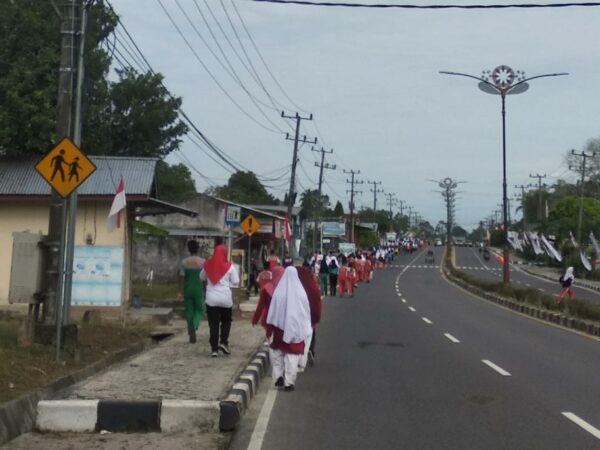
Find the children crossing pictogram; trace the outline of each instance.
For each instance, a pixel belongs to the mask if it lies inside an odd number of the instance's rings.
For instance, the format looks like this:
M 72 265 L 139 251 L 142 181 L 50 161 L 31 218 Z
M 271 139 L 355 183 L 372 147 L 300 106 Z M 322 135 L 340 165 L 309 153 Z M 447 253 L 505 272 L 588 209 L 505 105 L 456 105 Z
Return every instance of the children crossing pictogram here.
M 35 167 L 38 172 L 52 187 L 55 191 L 63 197 L 67 197 L 96 170 L 96 167 L 69 138 L 64 138 L 58 144 L 42 157 Z

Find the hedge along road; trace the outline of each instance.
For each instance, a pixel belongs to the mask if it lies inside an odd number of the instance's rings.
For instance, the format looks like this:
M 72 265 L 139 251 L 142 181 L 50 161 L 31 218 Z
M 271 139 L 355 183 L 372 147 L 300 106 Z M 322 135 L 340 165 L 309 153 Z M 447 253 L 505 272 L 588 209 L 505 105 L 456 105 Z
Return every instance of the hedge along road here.
M 529 448 L 559 449 L 570 448 L 592 448 L 600 443 L 594 434 L 600 427 L 600 407 L 597 402 L 598 387 L 594 376 L 600 369 L 598 341 L 517 314 L 475 297 L 447 283 L 436 268 L 421 263 L 421 255 L 394 261 L 405 266 L 376 271 L 373 284 L 360 286 L 354 298 L 325 298 L 323 322 L 318 326 L 317 363 L 300 375 L 294 392 L 277 392 L 270 416 L 257 418 L 259 423 L 267 423 L 261 449 L 350 448 L 484 448 L 488 449 Z M 261 389 L 272 389 L 267 382 Z

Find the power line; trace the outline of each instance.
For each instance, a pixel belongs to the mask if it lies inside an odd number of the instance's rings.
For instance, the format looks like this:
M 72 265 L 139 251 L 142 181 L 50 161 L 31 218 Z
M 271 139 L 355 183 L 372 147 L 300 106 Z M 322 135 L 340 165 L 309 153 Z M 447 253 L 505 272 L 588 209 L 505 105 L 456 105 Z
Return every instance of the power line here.
M 259 3 L 266 3 L 287 4 L 307 6 L 340 7 L 351 8 L 402 9 L 429 9 L 433 10 L 450 9 L 501 9 L 520 8 L 524 9 L 545 8 L 587 7 L 595 7 L 600 6 L 600 2 L 573 2 L 569 3 L 521 4 L 517 3 L 513 4 L 492 4 L 486 5 L 482 4 L 466 5 L 449 4 L 429 5 L 401 4 L 367 4 L 355 3 L 333 2 L 323 2 L 303 0 L 250 0 Z
M 229 93 L 219 81 L 200 57 L 173 18 L 166 9 L 161 0 L 157 0 L 161 8 L 171 23 L 192 53 L 205 70 L 209 76 L 230 101 L 247 117 L 262 128 L 275 133 L 280 133 L 280 130 L 273 129 L 260 122 L 242 107 Z
M 235 4 L 234 0 L 231 0 L 231 3 L 251 43 L 264 66 L 270 76 L 280 90 L 286 98 L 294 107 L 296 109 L 304 113 L 308 113 L 307 111 L 299 107 L 291 98 L 277 79 L 269 67 L 257 46 L 244 21 Z

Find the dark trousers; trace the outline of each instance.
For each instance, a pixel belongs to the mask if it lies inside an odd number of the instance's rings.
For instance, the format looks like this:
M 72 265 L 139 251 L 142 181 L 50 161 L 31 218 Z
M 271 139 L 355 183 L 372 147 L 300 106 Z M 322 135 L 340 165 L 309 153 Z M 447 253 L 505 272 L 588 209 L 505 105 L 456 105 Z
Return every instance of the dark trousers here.
M 219 343 L 226 345 L 228 345 L 228 340 L 231 327 L 232 315 L 232 308 L 220 307 L 206 305 L 205 304 L 210 333 L 209 341 L 211 346 L 211 350 L 214 352 L 218 351 L 218 347 Z
M 338 274 L 334 274 L 330 273 L 329 276 L 330 285 L 329 283 L 330 293 L 331 296 L 336 296 L 336 290 L 337 286 Z

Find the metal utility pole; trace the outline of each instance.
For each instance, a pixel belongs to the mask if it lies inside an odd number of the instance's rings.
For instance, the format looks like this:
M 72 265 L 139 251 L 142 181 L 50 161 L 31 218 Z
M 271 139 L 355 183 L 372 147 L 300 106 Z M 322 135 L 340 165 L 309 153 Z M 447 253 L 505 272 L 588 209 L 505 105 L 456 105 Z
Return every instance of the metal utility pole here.
M 389 208 L 390 220 L 394 219 L 393 218 L 393 213 L 392 209 L 393 205 L 395 205 L 397 201 L 394 197 L 395 197 L 395 194 L 393 193 L 388 193 L 384 195 L 388 197 L 388 204 Z
M 582 158 L 581 170 L 580 204 L 578 222 L 577 242 L 581 243 L 582 215 L 583 217 L 583 205 L 584 185 L 586 166 L 587 158 L 594 157 L 596 153 L 592 152 L 590 155 L 584 151 L 578 153 L 572 148 L 571 154 Z
M 61 323 L 60 311 L 64 285 L 63 283 L 64 271 L 66 207 L 66 201 L 56 192 L 52 190 L 49 214 L 48 234 L 45 242 L 47 258 L 45 272 L 45 286 L 46 296 L 44 300 L 43 320 L 46 325 L 57 325 Z M 74 74 L 76 56 L 75 39 L 77 18 L 81 0 L 66 0 L 62 9 L 61 33 L 62 37 L 58 85 L 56 132 L 56 141 L 71 136 Z
M 320 150 L 313 147 L 311 150 L 315 152 L 321 152 L 321 160 L 320 164 L 316 162 L 314 164 L 315 166 L 320 168 L 318 186 L 318 195 L 317 216 L 315 219 L 313 229 L 313 252 L 316 251 L 316 237 L 317 223 L 320 223 L 321 209 L 322 184 L 323 178 L 323 170 L 326 169 L 336 170 L 336 164 L 331 165 L 324 162 L 325 154 L 328 153 L 330 154 L 333 153 L 333 149 L 325 150 L 322 146 Z M 321 240 L 322 238 L 322 229 L 321 231 Z
M 312 114 L 308 117 L 302 117 L 297 113 L 293 116 L 287 116 L 282 110 L 281 114 L 281 118 L 296 119 L 296 124 L 295 134 L 294 138 L 290 138 L 289 133 L 286 133 L 286 140 L 294 140 L 292 165 L 291 170 L 290 186 L 288 195 L 287 216 L 292 228 L 292 238 L 294 234 L 293 219 L 292 211 L 295 200 L 295 175 L 298 158 L 298 144 L 299 142 L 316 144 L 317 138 L 312 141 L 308 140 L 305 135 L 302 140 L 299 139 L 299 135 L 301 120 L 312 120 Z M 290 244 L 290 255 L 294 258 L 294 246 Z
M 401 200 L 398 200 L 399 205 L 400 209 L 400 217 L 404 216 L 403 215 L 403 209 L 405 201 Z
M 367 181 L 368 184 L 372 184 L 373 186 L 374 187 L 369 190 L 374 193 L 374 201 L 373 206 L 374 218 L 376 214 L 377 198 L 377 193 L 380 193 L 385 192 L 381 189 L 378 189 L 377 186 L 382 184 L 382 182 L 372 181 Z
M 542 202 L 542 188 L 543 186 L 541 181 L 542 179 L 547 177 L 547 175 L 535 174 L 537 175 L 530 174 L 529 177 L 532 178 L 537 178 L 538 180 L 538 213 L 537 215 L 540 222 L 544 219 L 543 209 Z
M 351 189 L 346 191 L 347 193 L 350 192 L 351 196 L 349 207 L 350 207 L 351 223 L 350 241 L 353 243 L 355 242 L 354 229 L 355 214 L 354 216 L 355 207 L 354 198 L 355 194 L 359 194 L 363 192 L 355 190 L 355 185 L 359 185 L 364 183 L 364 181 L 355 180 L 355 175 L 360 174 L 360 170 L 356 171 L 352 170 L 346 171 L 344 168 L 344 173 L 351 175 L 351 180 L 346 180 L 346 182 L 351 184 Z

